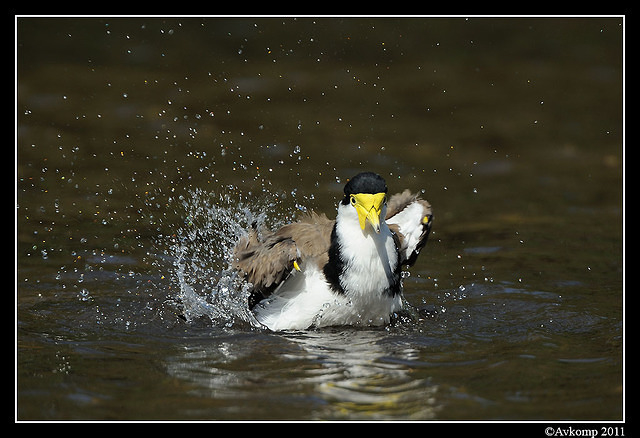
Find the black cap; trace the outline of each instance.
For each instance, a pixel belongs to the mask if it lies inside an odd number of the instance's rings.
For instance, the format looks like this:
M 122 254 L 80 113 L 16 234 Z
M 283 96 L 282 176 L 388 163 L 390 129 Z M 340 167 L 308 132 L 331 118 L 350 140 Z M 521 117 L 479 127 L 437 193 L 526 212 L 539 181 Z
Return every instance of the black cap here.
M 363 193 L 375 194 L 378 193 L 387 193 L 388 189 L 385 180 L 379 175 L 373 172 L 362 172 L 350 179 L 344 187 L 344 192 L 347 197 L 352 194 Z

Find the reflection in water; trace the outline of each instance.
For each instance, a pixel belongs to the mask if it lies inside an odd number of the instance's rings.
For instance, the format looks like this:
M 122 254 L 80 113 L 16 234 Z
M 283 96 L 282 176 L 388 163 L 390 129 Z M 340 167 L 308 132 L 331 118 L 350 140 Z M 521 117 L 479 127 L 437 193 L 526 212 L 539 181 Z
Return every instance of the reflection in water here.
M 220 401 L 227 416 L 239 407 L 254 404 L 261 406 L 262 418 L 308 418 L 335 420 L 344 419 L 433 419 L 438 411 L 436 397 L 438 388 L 427 379 L 412 376 L 411 362 L 416 356 L 417 351 L 408 347 L 381 341 L 389 335 L 385 330 L 358 330 L 350 329 L 300 332 L 277 335 L 262 333 L 254 336 L 240 335 L 243 339 L 235 339 L 206 341 L 185 346 L 183 352 L 168 360 L 166 366 L 169 374 L 194 384 L 196 394 Z M 284 398 L 298 399 L 287 412 L 280 413 L 270 410 Z M 277 360 L 266 361 L 265 356 L 277 355 Z M 241 418 L 248 420 L 261 418 Z
M 301 345 L 307 355 L 314 357 L 321 361 L 323 378 L 318 382 L 317 391 L 330 402 L 329 416 L 349 418 L 373 418 L 426 419 L 433 418 L 437 410 L 435 396 L 438 388 L 427 380 L 411 376 L 411 369 L 408 363 L 415 357 L 417 352 L 413 348 L 407 347 L 387 352 L 380 343 L 381 332 L 348 330 L 340 332 L 310 332 L 299 336 L 289 337 Z M 395 361 L 386 361 L 391 355 Z

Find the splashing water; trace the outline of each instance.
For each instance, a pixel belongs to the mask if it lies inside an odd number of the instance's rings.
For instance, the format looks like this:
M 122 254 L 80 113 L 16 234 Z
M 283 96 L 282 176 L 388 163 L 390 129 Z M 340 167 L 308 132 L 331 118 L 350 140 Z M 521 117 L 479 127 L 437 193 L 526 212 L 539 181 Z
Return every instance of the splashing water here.
M 184 224 L 169 239 L 168 253 L 172 262 L 173 283 L 178 285 L 179 291 L 176 300 L 180 303 L 182 314 L 188 322 L 203 317 L 209 318 L 214 324 L 228 327 L 238 324 L 248 324 L 252 327 L 262 327 L 248 309 L 247 302 L 251 285 L 230 267 L 233 249 L 238 240 L 246 234 L 253 223 L 262 226 L 267 218 L 264 212 L 273 210 L 273 204 L 261 205 L 260 201 L 252 200 L 251 205 L 262 213 L 254 214 L 246 204 L 229 193 L 216 194 L 197 189 L 177 198 L 178 208 L 184 211 Z
M 183 223 L 171 236 L 165 237 L 168 257 L 170 261 L 171 283 L 179 288 L 172 300 L 178 305 L 180 314 L 188 323 L 204 317 L 212 321 L 214 325 L 228 327 L 238 326 L 264 329 L 247 306 L 252 285 L 245 280 L 240 273 L 231 267 L 233 250 L 239 239 L 246 236 L 254 225 L 259 229 L 276 229 L 292 221 L 296 211 L 301 211 L 297 203 L 290 211 L 278 212 L 278 202 L 265 200 L 278 198 L 265 193 L 264 199 L 252 197 L 250 201 L 245 202 L 242 195 L 232 191 L 218 194 L 200 189 L 196 189 L 171 200 Z M 403 299 L 403 311 L 393 315 L 396 323 L 411 322 L 417 319 L 416 309 Z M 409 273 L 404 272 L 403 278 Z

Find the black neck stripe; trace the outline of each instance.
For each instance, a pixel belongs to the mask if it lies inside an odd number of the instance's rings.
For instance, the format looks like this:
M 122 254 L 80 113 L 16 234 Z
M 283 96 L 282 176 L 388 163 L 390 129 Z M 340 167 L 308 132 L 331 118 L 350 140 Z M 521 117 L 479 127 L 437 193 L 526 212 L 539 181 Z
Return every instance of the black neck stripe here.
M 332 290 L 340 294 L 344 294 L 344 289 L 341 284 L 340 279 L 345 268 L 345 266 L 340 253 L 340 245 L 337 238 L 336 225 L 334 225 L 331 235 L 331 242 L 328 255 L 328 263 L 323 267 L 323 272 Z

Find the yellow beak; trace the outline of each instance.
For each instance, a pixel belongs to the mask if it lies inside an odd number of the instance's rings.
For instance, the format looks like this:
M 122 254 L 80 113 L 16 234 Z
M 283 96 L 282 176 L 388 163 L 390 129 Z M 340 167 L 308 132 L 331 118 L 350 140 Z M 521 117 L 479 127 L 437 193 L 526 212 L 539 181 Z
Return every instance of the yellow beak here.
M 380 233 L 380 218 L 382 206 L 384 205 L 386 194 L 384 193 L 370 194 L 357 194 L 351 195 L 351 203 L 355 208 L 357 212 L 361 229 L 364 230 L 367 219 L 376 233 Z

